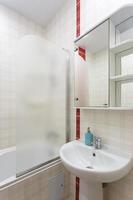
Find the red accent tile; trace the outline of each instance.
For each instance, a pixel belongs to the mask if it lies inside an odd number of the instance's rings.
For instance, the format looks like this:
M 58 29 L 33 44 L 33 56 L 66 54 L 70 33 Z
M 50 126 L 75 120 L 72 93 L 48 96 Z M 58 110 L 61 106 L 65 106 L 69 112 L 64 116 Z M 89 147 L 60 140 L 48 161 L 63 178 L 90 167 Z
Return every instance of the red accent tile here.
M 80 0 L 76 0 L 76 4 L 80 3 Z
M 80 35 L 80 0 L 76 0 L 76 36 L 79 37 Z M 76 109 L 76 138 L 77 140 L 80 139 L 80 109 Z M 76 178 L 76 182 L 75 187 L 76 187 L 75 200 L 79 200 L 79 192 L 80 184 L 80 180 L 77 176 Z M 84 55 L 80 55 L 83 57 L 84 59 Z M 81 51 L 80 54 L 82 51 L 81 49 Z
M 84 54 L 85 54 L 85 49 L 84 49 L 80 47 L 79 48 L 79 52 L 80 52 Z
M 80 36 L 80 0 L 76 0 L 76 35 L 77 37 Z
M 76 179 L 76 186 L 75 184 L 76 189 L 75 200 L 79 200 L 79 192 L 80 180 L 77 176 Z
M 81 57 L 85 60 L 86 60 L 86 50 L 80 47 L 79 46 L 78 52 Z
M 80 115 L 80 109 L 77 109 L 76 111 L 76 115 Z
M 80 109 L 76 109 L 76 138 L 77 140 L 80 139 Z

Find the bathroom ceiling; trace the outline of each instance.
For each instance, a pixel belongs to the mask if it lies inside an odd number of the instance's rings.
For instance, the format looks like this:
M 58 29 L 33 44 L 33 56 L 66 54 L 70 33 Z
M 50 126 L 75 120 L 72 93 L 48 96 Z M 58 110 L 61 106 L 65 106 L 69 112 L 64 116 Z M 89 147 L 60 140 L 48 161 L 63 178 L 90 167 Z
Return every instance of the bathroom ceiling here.
M 9 7 L 17 11 L 21 14 L 27 17 L 44 26 L 46 26 L 46 25 L 49 21 L 55 15 L 58 10 L 63 4 L 65 0 L 0 0 L 0 3 Z

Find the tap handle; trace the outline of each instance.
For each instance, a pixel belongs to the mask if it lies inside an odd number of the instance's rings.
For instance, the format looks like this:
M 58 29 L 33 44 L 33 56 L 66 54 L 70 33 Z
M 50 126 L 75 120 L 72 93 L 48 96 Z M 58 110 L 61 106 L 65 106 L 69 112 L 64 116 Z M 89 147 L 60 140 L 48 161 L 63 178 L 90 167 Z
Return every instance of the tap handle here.
M 94 147 L 97 149 L 101 149 L 101 138 L 96 136 L 94 136 Z

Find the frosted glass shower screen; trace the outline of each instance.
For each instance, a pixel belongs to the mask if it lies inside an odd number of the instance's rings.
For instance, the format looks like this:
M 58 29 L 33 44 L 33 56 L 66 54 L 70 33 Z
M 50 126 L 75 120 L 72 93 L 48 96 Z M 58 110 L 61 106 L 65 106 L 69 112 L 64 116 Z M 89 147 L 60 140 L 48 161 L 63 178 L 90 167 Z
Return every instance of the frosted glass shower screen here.
M 56 47 L 45 39 L 35 36 L 26 36 L 20 40 L 17 50 L 17 58 L 16 56 L 17 64 L 17 173 L 21 173 L 25 171 L 29 170 L 41 164 L 51 160 L 59 156 L 59 149 L 66 141 L 66 89 L 67 67 L 67 54 L 63 50 Z

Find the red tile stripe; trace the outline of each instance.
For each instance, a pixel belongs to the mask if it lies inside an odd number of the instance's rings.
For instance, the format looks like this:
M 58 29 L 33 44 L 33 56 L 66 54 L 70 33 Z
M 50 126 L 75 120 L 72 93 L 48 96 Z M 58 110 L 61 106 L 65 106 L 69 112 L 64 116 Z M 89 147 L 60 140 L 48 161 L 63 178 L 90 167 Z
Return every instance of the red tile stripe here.
M 76 191 L 75 200 L 79 200 L 79 190 L 80 184 L 80 180 L 77 176 L 76 178 Z
M 86 53 L 85 49 L 84 49 L 80 47 L 79 47 L 78 51 L 80 56 L 85 60 L 86 60 Z
M 80 109 L 76 109 L 76 138 L 77 140 L 80 139 Z
M 80 139 L 80 109 L 76 109 L 76 140 Z M 76 182 L 75 185 L 76 189 L 75 193 L 76 191 L 75 196 L 75 200 L 79 200 L 79 196 L 80 184 L 80 180 L 77 176 L 76 178 Z M 79 46 L 78 52 L 81 57 L 85 60 L 86 60 L 86 53 L 85 49 L 84 49 L 80 47 Z
M 80 36 L 80 0 L 76 0 L 76 35 L 77 37 Z
M 79 37 L 80 35 L 80 0 L 76 0 L 76 37 Z M 80 139 L 80 109 L 76 109 L 76 138 L 77 140 Z M 80 184 L 80 180 L 77 176 L 76 178 L 76 179 L 75 188 L 76 186 L 75 200 L 79 200 L 79 192 Z M 81 54 L 82 54 L 82 50 L 80 50 L 79 52 L 79 56 L 80 55 L 83 57 Z

